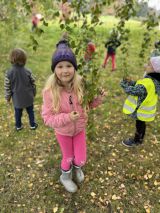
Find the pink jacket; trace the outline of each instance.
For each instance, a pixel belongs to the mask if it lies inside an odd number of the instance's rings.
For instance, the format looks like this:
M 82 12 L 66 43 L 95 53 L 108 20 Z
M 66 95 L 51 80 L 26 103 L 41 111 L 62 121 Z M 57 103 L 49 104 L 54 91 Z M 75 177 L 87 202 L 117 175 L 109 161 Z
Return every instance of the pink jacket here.
M 52 107 L 52 102 L 51 95 L 49 90 L 45 91 L 43 91 L 43 98 L 42 113 L 42 117 L 44 121 L 45 125 L 46 125 L 54 129 L 56 133 L 67 136 L 73 136 L 85 129 L 87 121 L 87 117 L 82 107 L 78 102 L 77 98 L 73 92 L 69 93 L 67 93 L 64 89 L 61 93 L 60 110 L 58 113 L 54 113 Z M 69 114 L 73 111 L 77 111 L 80 115 L 80 118 L 76 121 L 72 121 Z M 101 99 L 102 98 L 98 97 L 90 104 L 91 109 L 92 108 L 96 107 L 102 103 Z

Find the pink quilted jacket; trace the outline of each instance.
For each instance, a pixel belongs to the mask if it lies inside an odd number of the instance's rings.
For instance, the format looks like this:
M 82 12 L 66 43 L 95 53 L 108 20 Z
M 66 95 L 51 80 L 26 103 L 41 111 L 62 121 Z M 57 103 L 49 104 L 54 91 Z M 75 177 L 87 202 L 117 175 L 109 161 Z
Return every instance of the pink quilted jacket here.
M 82 107 L 78 102 L 77 98 L 73 92 L 69 93 L 64 90 L 61 93 L 60 110 L 58 113 L 54 113 L 52 107 L 52 102 L 51 95 L 49 90 L 45 91 L 43 91 L 43 98 L 42 113 L 42 117 L 44 121 L 45 125 L 46 125 L 54 129 L 56 133 L 67 136 L 73 136 L 85 129 L 87 121 L 87 117 Z M 80 117 L 77 121 L 73 121 L 71 120 L 69 114 L 73 111 L 78 111 L 80 115 Z M 91 109 L 92 108 L 96 107 L 102 103 L 101 99 L 102 98 L 98 97 L 90 104 Z

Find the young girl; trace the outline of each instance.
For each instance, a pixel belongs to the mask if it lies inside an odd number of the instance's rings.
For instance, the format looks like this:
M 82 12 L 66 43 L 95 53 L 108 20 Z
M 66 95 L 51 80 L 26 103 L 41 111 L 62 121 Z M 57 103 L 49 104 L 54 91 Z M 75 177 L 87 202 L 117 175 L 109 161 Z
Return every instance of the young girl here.
M 84 180 L 84 175 L 82 171 L 81 167 L 85 165 L 86 159 L 86 140 L 85 129 L 87 120 L 87 116 L 85 111 L 82 107 L 83 97 L 83 92 L 82 81 L 81 77 L 77 72 L 77 65 L 76 58 L 74 54 L 65 41 L 61 40 L 57 45 L 57 48 L 52 58 L 52 64 L 51 68 L 53 73 L 49 78 L 43 91 L 43 97 L 42 116 L 44 120 L 45 125 L 49 126 L 53 128 L 62 153 L 61 169 L 62 173 L 60 177 L 60 181 L 68 192 L 77 192 L 77 185 L 73 182 L 72 177 L 72 169 L 74 170 L 77 182 L 79 183 Z M 105 95 L 103 91 L 102 94 L 97 97 L 90 106 L 95 107 L 102 103 L 102 100 Z
M 15 121 L 16 119 L 15 126 L 17 131 L 21 130 L 23 127 L 21 120 L 23 109 L 24 108 L 25 108 L 28 114 L 29 119 L 30 127 L 31 130 L 35 130 L 38 126 L 38 125 L 35 121 L 33 104 L 35 95 L 36 95 L 36 90 L 35 79 L 32 74 L 32 72 L 25 67 L 26 62 L 27 58 L 26 54 L 24 50 L 19 48 L 16 48 L 11 51 L 10 57 L 10 61 L 12 65 L 12 67 L 6 72 L 5 76 L 5 80 L 4 84 L 5 88 L 5 98 L 8 103 L 10 102 L 11 98 L 12 98 L 13 103 L 15 111 Z
M 123 88 L 128 95 L 129 95 L 124 104 L 123 108 L 123 112 L 126 114 L 130 115 L 131 117 L 136 119 L 136 130 L 134 138 L 130 138 L 123 141 L 122 142 L 123 145 L 130 147 L 137 145 L 142 144 L 145 134 L 146 126 L 146 122 L 150 122 L 154 120 L 155 119 L 156 111 L 156 107 L 158 99 L 158 96 L 160 96 L 160 56 L 156 56 L 158 57 L 152 57 L 149 61 L 148 65 L 146 67 L 146 74 L 144 78 L 137 81 L 137 82 L 133 81 L 123 80 L 121 83 L 122 88 Z

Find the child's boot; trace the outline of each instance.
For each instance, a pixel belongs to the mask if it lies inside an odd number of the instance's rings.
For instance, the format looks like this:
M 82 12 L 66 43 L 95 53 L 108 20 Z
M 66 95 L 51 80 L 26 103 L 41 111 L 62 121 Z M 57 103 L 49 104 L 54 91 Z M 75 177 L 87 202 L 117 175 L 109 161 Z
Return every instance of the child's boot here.
M 82 167 L 79 167 L 74 165 L 74 167 L 75 177 L 78 183 L 80 183 L 84 181 L 84 174 L 81 168 Z
M 134 138 L 129 138 L 123 141 L 122 140 L 122 144 L 128 147 L 131 147 L 136 146 L 142 144 L 143 140 L 143 136 L 141 134 L 137 133 L 136 132 Z
M 67 191 L 73 193 L 77 191 L 77 186 L 72 180 L 72 169 L 68 170 L 70 171 L 63 171 L 62 169 L 62 173 L 60 177 L 60 181 Z
M 142 144 L 143 140 L 143 138 L 142 134 L 140 134 L 136 132 L 134 138 L 134 140 L 137 145 Z
M 129 138 L 124 140 L 123 139 L 122 144 L 128 147 L 131 147 L 136 146 L 136 141 L 135 143 L 134 138 Z

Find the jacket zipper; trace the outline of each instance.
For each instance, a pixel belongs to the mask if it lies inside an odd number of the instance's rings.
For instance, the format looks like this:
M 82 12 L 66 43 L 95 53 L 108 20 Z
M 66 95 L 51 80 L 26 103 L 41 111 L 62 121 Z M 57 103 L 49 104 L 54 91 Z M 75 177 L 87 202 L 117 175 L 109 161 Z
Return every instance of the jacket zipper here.
M 74 111 L 73 101 L 72 100 L 72 96 L 70 94 L 69 99 L 69 103 L 71 107 L 72 111 Z M 73 121 L 74 126 L 74 130 L 73 135 L 75 134 L 76 130 L 76 121 Z

